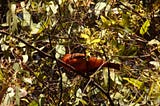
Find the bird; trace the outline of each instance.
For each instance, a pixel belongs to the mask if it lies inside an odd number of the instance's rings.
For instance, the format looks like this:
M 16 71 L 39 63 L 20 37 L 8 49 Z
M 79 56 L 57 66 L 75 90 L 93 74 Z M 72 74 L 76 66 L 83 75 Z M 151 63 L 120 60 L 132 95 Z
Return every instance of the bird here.
M 67 64 L 73 67 L 77 72 L 84 73 L 93 73 L 100 67 L 107 67 L 115 69 L 120 70 L 120 67 L 121 65 L 117 63 L 113 63 L 107 62 L 103 59 L 95 57 L 96 56 L 91 56 L 87 58 L 86 55 L 87 54 L 79 53 L 74 53 L 72 54 L 65 54 L 62 58 L 61 60 L 66 64 Z M 69 68 L 64 66 L 64 69 L 71 71 L 70 70 Z

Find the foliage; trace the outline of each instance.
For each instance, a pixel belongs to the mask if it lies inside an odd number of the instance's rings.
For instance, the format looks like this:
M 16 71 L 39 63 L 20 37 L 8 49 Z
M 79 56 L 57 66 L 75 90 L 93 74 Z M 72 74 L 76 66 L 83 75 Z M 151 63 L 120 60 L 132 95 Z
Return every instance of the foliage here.
M 97 87 L 92 84 L 92 80 L 96 81 L 101 87 L 108 91 L 113 102 L 117 105 L 156 105 L 160 104 L 159 100 L 160 88 L 160 77 L 159 79 L 160 63 L 159 57 L 160 51 L 160 8 L 159 10 L 160 4 L 159 0 L 108 0 L 101 2 L 97 0 L 39 0 L 29 0 L 21 1 L 13 0 L 4 5 L 7 9 L 1 12 L 0 37 L 0 84 L 1 88 L 0 93 L 0 101 L 2 106 L 11 105 L 27 105 L 31 106 L 56 105 L 109 105 L 108 97 Z M 97 70 L 97 72 L 90 76 L 91 80 L 87 79 L 72 72 L 66 72 L 60 64 L 55 60 L 61 58 L 66 53 L 73 53 L 76 52 L 80 52 L 84 53 L 88 56 L 92 55 L 103 58 L 109 61 L 122 64 L 121 70 L 107 69 L 106 68 Z M 47 57 L 47 54 L 57 58 L 56 59 Z M 110 81 L 108 74 L 110 75 Z

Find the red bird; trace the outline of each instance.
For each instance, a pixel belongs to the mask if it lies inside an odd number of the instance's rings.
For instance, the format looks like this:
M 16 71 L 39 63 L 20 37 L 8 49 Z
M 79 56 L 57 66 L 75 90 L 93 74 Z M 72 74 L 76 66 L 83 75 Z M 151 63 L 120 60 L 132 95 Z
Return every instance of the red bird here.
M 96 71 L 100 66 L 105 67 L 107 67 L 117 69 L 119 70 L 120 68 L 120 64 L 113 63 L 109 63 L 103 60 L 104 59 L 99 59 L 96 57 L 92 57 L 86 58 L 85 54 L 77 53 L 73 53 L 75 54 L 67 54 L 63 56 L 62 61 L 65 63 L 70 65 L 75 68 L 75 70 L 81 73 L 92 73 Z M 67 71 L 69 69 L 65 67 L 64 67 Z

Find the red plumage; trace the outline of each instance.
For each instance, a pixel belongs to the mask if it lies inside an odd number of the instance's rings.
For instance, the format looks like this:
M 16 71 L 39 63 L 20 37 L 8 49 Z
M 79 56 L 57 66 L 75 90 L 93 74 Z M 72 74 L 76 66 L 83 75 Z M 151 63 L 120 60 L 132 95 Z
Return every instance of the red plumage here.
M 62 61 L 65 63 L 70 65 L 75 68 L 75 70 L 80 72 L 83 73 L 92 73 L 96 71 L 100 66 L 105 67 L 107 67 L 117 69 L 119 70 L 120 68 L 120 64 L 106 62 L 105 60 L 97 58 L 98 57 L 92 57 L 94 56 L 87 58 L 86 58 L 85 54 L 77 53 L 73 53 L 75 54 L 67 54 L 63 56 Z M 67 71 L 69 69 L 65 67 L 64 67 Z

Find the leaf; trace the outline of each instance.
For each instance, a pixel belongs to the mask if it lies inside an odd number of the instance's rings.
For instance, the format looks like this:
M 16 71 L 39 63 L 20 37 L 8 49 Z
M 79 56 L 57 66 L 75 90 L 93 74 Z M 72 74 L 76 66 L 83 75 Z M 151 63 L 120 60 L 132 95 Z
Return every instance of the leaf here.
M 156 69 L 160 68 L 160 63 L 157 61 L 150 61 L 149 63 L 155 66 Z
M 111 21 L 107 20 L 104 16 L 101 15 L 100 17 L 102 22 L 105 26 L 110 26 L 111 25 Z
M 21 47 L 27 46 L 24 44 L 25 43 L 19 42 L 18 46 Z
M 32 84 L 33 79 L 31 78 L 23 78 L 23 81 L 26 83 Z
M 158 40 L 154 39 L 153 39 L 147 43 L 149 44 L 147 45 L 155 45 L 153 44 L 159 45 L 160 43 Z
M 102 22 L 105 23 L 107 22 L 107 19 L 103 16 L 101 15 L 100 17 Z
M 84 30 L 84 34 L 91 35 L 91 32 L 89 28 L 85 28 Z
M 38 106 L 38 103 L 34 100 L 28 105 L 31 106 Z
M 146 20 L 142 26 L 140 30 L 140 34 L 143 35 L 148 31 L 148 27 L 150 26 L 150 20 Z
M 23 17 L 22 26 L 29 26 L 33 23 L 31 19 L 31 14 L 26 10 L 25 6 L 25 2 L 22 2 L 20 3 L 23 9 Z
M 122 26 L 124 27 L 128 27 L 130 23 L 129 22 L 130 18 L 129 20 L 129 15 L 127 14 L 122 14 Z
M 2 51 L 6 51 L 9 47 L 9 46 L 5 44 L 1 44 L 1 49 Z
M 16 86 L 15 89 L 15 96 L 16 100 L 15 101 L 18 106 L 20 106 L 20 90 L 19 86 Z
M 20 89 L 22 88 L 18 89 L 20 90 L 20 92 L 19 96 L 21 97 L 25 97 L 27 94 L 27 92 L 25 88 Z
M 86 105 L 88 103 L 84 100 L 83 99 L 82 97 L 86 95 L 81 91 L 83 90 L 79 89 L 78 89 L 76 93 L 76 97 L 77 97 L 75 101 L 76 105 L 80 105 L 79 104 L 80 101 L 81 103 Z
M 101 10 L 105 8 L 106 7 L 106 3 L 104 2 L 98 2 L 95 6 L 95 15 L 98 16 L 99 16 Z
M 64 55 L 66 51 L 64 45 L 56 45 L 55 49 L 56 47 L 56 56 L 54 57 L 58 58 L 62 55 Z
M 53 1 L 50 1 L 49 4 L 51 5 L 49 5 L 54 15 L 55 14 L 57 13 L 58 5 L 55 5 Z
M 16 71 L 20 71 L 21 69 L 19 64 L 18 63 L 14 63 L 13 65 L 13 69 Z
M 28 55 L 22 55 L 23 59 L 23 61 L 25 64 L 28 60 Z
M 13 99 L 15 95 L 15 92 L 13 88 L 11 87 L 9 87 L 6 92 L 5 96 L 3 100 L 3 106 L 10 106 L 12 103 L 14 99 Z
M 49 17 L 45 22 L 40 22 L 37 24 L 33 24 L 31 27 L 32 31 L 31 29 L 31 34 L 39 34 L 43 31 L 45 30 L 43 29 L 47 29 L 46 28 L 49 24 L 51 22 Z
M 108 4 L 105 9 L 105 15 L 106 17 L 111 9 L 111 4 Z
M 100 39 L 95 39 L 91 41 L 91 45 L 93 43 L 98 43 L 102 40 Z
M 1 68 L 0 71 L 0 82 L 4 80 L 4 78 Z
M 152 83 L 149 90 L 148 97 L 150 98 L 154 90 L 155 84 L 156 86 L 155 82 L 152 82 Z
M 144 86 L 144 83 L 136 79 L 132 78 L 123 78 L 123 80 L 125 80 L 129 82 L 129 83 L 133 85 L 139 89 L 142 88 L 143 84 Z
M 86 34 L 81 34 L 81 37 L 85 39 L 89 39 L 89 36 Z

